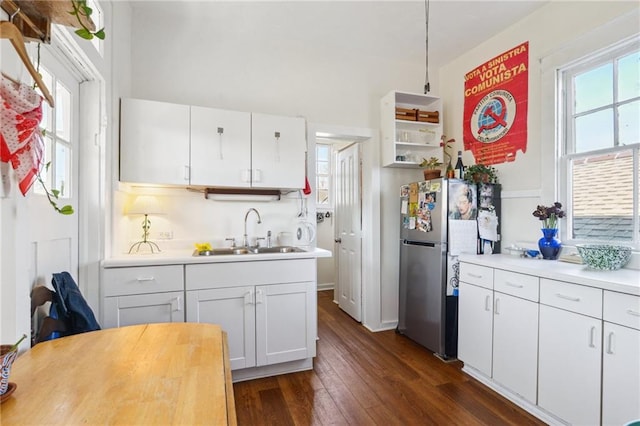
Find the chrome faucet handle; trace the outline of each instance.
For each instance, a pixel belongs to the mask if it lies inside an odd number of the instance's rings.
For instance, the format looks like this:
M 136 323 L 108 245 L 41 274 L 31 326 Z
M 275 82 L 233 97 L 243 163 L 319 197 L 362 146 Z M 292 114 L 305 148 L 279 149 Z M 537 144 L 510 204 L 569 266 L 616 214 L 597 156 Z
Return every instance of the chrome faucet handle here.
M 272 234 L 271 230 L 268 230 L 267 235 L 266 241 L 267 247 L 267 248 L 271 248 L 272 246 Z
M 231 237 L 233 238 L 225 238 L 225 241 L 231 241 L 231 248 L 235 248 L 236 246 L 236 242 L 235 237 Z

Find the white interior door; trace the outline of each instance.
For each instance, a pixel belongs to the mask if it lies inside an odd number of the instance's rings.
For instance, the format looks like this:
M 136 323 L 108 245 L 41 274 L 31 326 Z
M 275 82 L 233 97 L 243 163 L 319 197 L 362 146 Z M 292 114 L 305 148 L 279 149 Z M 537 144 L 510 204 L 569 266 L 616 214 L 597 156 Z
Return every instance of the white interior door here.
M 336 201 L 336 251 L 338 255 L 338 261 L 337 286 L 339 307 L 355 319 L 361 322 L 362 310 L 361 236 L 362 221 L 361 202 L 360 161 L 359 144 L 355 143 L 338 152 L 337 164 Z
M 29 240 L 32 246 L 30 263 L 32 272 L 32 285 L 46 285 L 51 288 L 52 273 L 67 271 L 78 281 L 78 236 L 79 232 L 78 211 L 78 190 L 79 186 L 78 171 L 78 148 L 79 83 L 72 74 L 45 50 L 42 51 L 41 73 L 45 82 L 55 100 L 55 109 L 43 102 L 43 119 L 40 126 L 45 129 L 45 163 L 52 162 L 47 173 L 44 169 L 40 172 L 49 190 L 59 190 L 59 200 L 54 200 L 60 208 L 65 205 L 70 205 L 75 209 L 75 214 L 65 215 L 56 212 L 50 203 L 40 183 L 35 182 L 27 198 L 29 216 L 21 220 L 28 220 Z

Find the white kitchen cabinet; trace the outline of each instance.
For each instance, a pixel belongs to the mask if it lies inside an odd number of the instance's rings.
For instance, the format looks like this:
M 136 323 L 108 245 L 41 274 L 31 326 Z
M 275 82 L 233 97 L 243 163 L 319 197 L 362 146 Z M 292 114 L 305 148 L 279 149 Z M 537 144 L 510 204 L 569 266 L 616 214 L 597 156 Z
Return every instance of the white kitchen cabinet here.
M 640 362 L 640 297 L 612 292 L 605 290 L 603 316 L 604 321 L 602 381 L 602 425 L 623 425 L 640 418 Z
M 256 366 L 256 351 L 255 332 L 256 328 L 255 291 L 255 286 L 242 286 L 238 287 L 220 288 L 211 289 L 186 291 L 187 322 L 192 322 L 218 324 L 227 332 L 230 364 L 232 370 L 252 367 Z
M 107 328 L 146 323 L 169 322 L 181 322 L 185 321 L 184 306 L 184 290 L 183 265 L 168 265 L 166 266 L 108 268 L 103 269 L 102 293 L 103 293 L 102 323 L 103 328 Z
M 494 380 L 525 398 L 532 403 L 536 403 L 537 383 L 538 321 L 538 304 L 521 298 L 494 292 L 493 349 L 492 376 Z
M 135 99 L 121 99 L 120 180 L 126 182 L 175 185 L 191 185 L 234 188 L 300 189 L 305 186 L 306 132 L 305 119 L 298 117 L 287 117 L 256 113 L 250 113 Z
M 183 292 L 170 292 L 168 293 L 147 294 L 124 296 L 118 296 L 105 298 L 104 303 L 104 320 L 102 324 L 103 328 L 109 328 L 150 323 L 177 322 L 184 322 L 184 303 Z
M 492 374 L 492 339 L 493 317 L 493 290 L 459 281 L 459 308 L 458 331 L 458 358 L 468 365 L 478 370 L 490 378 Z M 462 269 L 464 264 L 460 264 Z
M 226 187 L 250 187 L 251 153 L 251 113 L 191 106 L 191 140 L 190 163 L 191 168 L 190 185 L 196 185 Z
M 531 402 L 535 403 L 537 387 L 538 291 L 538 281 L 536 277 L 473 265 L 461 263 L 460 275 L 459 306 L 458 357 L 467 367 L 471 367 L 506 387 Z
M 573 424 L 600 424 L 601 386 L 602 332 L 602 290 L 542 278 L 540 290 L 539 356 L 538 375 L 538 405 L 567 422 Z
M 305 186 L 306 131 L 304 118 L 296 117 L 286 117 L 255 113 L 251 113 L 251 187 L 256 188 L 282 188 L 299 189 Z
M 186 266 L 187 321 L 220 323 L 228 335 L 232 370 L 264 366 L 311 358 L 315 355 L 315 342 L 317 335 L 315 259 L 284 260 L 191 265 Z
M 539 278 L 534 276 L 497 269 L 494 272 L 494 292 L 493 347 L 492 378 L 497 382 L 533 403 L 536 403 L 537 387 L 538 320 Z
M 120 180 L 125 182 L 140 183 L 185 185 L 189 184 L 190 110 L 190 106 L 145 100 L 122 98 L 121 103 L 120 126 Z
M 383 166 L 418 168 L 423 158 L 435 157 L 443 162 L 443 150 L 440 144 L 443 132 L 442 109 L 442 102 L 440 98 L 429 95 L 392 91 L 381 99 L 381 157 Z M 437 113 L 438 119 L 437 123 L 396 118 L 396 108 L 426 112 Z

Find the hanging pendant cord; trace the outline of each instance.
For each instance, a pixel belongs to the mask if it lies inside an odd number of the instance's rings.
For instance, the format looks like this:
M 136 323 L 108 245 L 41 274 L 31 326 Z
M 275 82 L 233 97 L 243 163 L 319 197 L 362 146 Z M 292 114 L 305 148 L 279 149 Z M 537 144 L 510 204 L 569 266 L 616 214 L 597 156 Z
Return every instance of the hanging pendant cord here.
M 430 91 L 429 74 L 429 63 L 428 56 L 429 48 L 428 50 L 429 40 L 429 9 L 429 0 L 425 0 L 425 79 L 424 94 L 426 94 Z

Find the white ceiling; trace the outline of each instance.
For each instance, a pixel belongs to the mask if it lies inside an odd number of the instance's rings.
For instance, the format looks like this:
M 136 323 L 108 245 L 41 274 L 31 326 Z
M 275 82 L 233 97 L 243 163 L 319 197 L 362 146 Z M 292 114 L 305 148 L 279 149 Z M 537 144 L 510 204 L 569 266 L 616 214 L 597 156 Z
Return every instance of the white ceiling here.
M 210 36 L 213 44 L 219 36 L 240 43 L 266 43 L 273 48 L 285 48 L 291 46 L 313 49 L 320 52 L 324 49 L 339 51 L 356 61 L 359 56 L 377 56 L 396 62 L 425 62 L 425 1 L 256 1 L 164 1 L 140 0 L 131 2 L 135 12 L 144 14 L 147 8 L 156 9 L 152 15 L 171 16 L 166 28 L 182 25 L 201 25 L 203 37 Z M 429 68 L 431 72 L 508 27 L 545 4 L 548 0 L 481 1 L 429 0 Z

